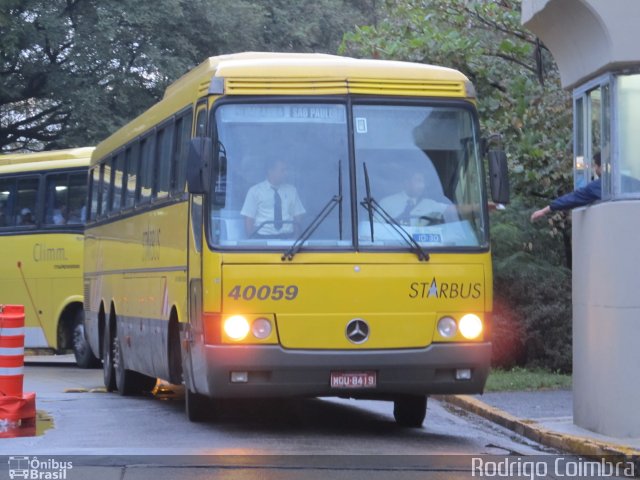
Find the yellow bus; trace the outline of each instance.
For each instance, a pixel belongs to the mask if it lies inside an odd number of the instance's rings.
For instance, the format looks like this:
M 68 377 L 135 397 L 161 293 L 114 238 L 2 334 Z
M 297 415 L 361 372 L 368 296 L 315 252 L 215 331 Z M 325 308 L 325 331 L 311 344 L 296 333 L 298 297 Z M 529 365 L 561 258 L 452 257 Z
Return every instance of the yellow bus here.
M 93 352 L 103 360 L 105 386 L 126 395 L 152 388 L 157 377 L 183 385 L 188 419 L 198 422 L 216 411 L 216 399 L 294 396 L 335 396 L 393 400 L 396 422 L 409 427 L 423 424 L 428 394 L 481 393 L 488 373 L 491 348 L 492 275 L 484 169 L 473 85 L 459 72 L 441 67 L 389 61 L 363 60 L 317 54 L 243 53 L 210 58 L 168 87 L 162 100 L 97 146 L 90 167 L 90 211 L 85 240 L 85 295 L 87 336 Z M 497 149 L 491 157 L 494 200 L 505 201 L 505 156 Z
M 59 352 L 72 349 L 79 366 L 86 368 L 99 365 L 85 339 L 83 324 L 83 306 L 82 273 L 84 240 L 83 234 L 86 212 L 87 173 L 93 147 L 24 154 L 9 154 L 0 156 L 0 266 L 0 304 L 22 304 L 25 308 L 25 347 L 53 349 Z

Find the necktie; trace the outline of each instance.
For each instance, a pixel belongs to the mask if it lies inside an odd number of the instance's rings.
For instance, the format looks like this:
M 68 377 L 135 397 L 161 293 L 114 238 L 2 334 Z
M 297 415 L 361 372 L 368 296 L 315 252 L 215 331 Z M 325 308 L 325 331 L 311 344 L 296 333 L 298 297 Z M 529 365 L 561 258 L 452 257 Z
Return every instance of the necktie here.
M 283 227 L 282 210 L 282 200 L 279 193 L 277 188 L 273 187 L 274 193 L 274 229 L 279 230 Z
M 412 198 L 408 198 L 407 201 L 406 205 L 403 212 L 397 218 L 397 220 L 403 223 L 408 224 L 410 223 L 411 217 L 411 213 L 415 206 L 415 202 Z

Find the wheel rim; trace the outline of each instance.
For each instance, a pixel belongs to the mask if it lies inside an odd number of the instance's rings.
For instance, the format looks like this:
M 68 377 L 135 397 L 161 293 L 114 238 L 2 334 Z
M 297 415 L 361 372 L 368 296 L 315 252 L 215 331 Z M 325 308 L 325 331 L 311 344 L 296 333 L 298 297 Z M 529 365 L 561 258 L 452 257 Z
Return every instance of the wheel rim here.
M 113 391 L 115 388 L 115 373 L 113 363 L 113 358 L 112 343 L 109 330 L 104 332 L 103 343 L 103 375 L 105 387 L 107 388 L 107 391 Z
M 114 368 L 116 372 L 120 372 L 121 366 L 121 355 L 119 343 L 118 338 L 116 335 L 113 339 L 112 347 L 113 357 L 113 362 Z
M 73 346 L 74 350 L 78 356 L 83 357 L 86 353 L 87 347 L 85 339 L 84 328 L 82 324 L 77 324 L 74 329 Z

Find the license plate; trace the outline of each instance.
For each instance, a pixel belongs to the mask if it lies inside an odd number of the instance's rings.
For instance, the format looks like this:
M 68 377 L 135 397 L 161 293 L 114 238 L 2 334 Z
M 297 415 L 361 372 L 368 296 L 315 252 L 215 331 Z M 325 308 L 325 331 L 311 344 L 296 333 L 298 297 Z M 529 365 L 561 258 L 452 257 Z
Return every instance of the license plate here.
M 375 388 L 377 383 L 377 376 L 375 371 L 366 371 L 364 372 L 331 372 L 331 388 L 342 389 L 354 389 Z

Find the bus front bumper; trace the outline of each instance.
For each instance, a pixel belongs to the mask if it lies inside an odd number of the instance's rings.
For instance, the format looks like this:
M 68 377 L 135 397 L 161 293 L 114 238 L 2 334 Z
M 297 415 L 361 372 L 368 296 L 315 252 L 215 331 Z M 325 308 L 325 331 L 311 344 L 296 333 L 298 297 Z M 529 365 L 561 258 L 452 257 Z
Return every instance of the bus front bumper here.
M 205 346 L 209 392 L 201 392 L 217 398 L 312 396 L 341 396 L 384 399 L 399 395 L 464 394 L 482 393 L 489 370 L 491 351 L 491 342 L 478 343 L 435 343 L 421 349 L 404 349 L 367 351 L 305 350 L 285 349 L 279 346 Z M 365 372 L 376 372 L 376 384 L 375 388 L 331 388 L 331 372 Z M 471 378 L 466 380 L 456 380 L 456 370 L 471 369 Z

